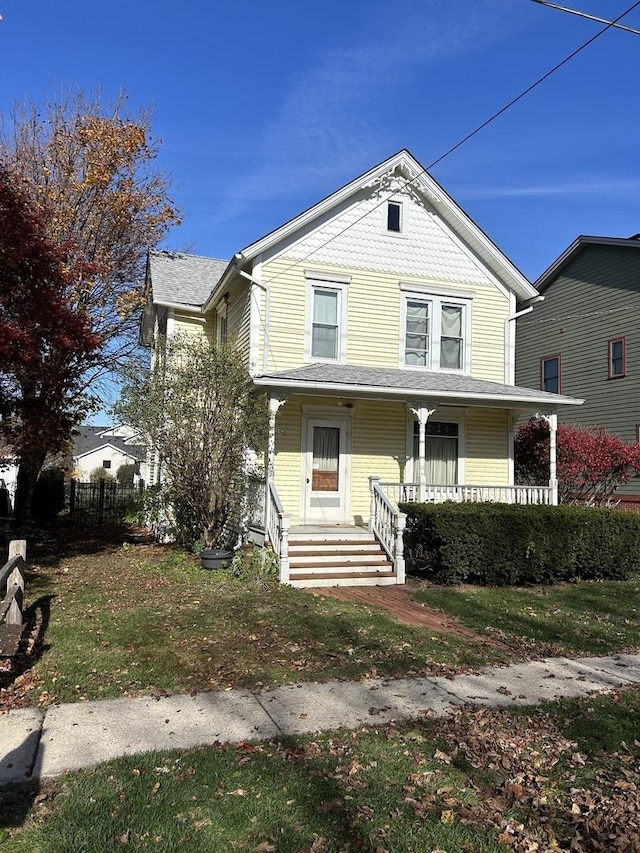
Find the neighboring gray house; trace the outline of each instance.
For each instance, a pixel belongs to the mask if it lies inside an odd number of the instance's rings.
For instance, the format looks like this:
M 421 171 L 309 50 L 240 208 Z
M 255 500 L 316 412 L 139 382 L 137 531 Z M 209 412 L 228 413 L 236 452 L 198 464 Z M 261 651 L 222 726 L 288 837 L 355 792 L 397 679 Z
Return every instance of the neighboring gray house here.
M 640 439 L 640 239 L 580 236 L 565 251 L 533 284 L 545 300 L 537 304 L 534 311 L 519 318 L 517 322 L 516 351 L 516 384 L 585 399 L 583 406 L 568 411 L 559 409 L 558 416 L 560 422 L 603 427 L 629 444 Z M 625 500 L 640 502 L 640 479 L 636 478 L 619 491 Z
M 74 478 L 82 482 L 88 482 L 92 471 L 100 467 L 104 468 L 109 474 L 115 477 L 121 465 L 136 464 L 138 475 L 146 481 L 145 471 L 146 447 L 139 434 L 129 427 L 87 426 L 83 426 L 77 428 L 73 449 L 73 466 Z

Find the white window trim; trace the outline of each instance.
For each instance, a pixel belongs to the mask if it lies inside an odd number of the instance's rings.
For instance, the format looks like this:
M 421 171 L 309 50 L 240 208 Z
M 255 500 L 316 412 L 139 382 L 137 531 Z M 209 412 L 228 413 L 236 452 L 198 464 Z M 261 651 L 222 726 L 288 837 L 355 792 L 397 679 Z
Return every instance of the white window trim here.
M 408 234 L 408 218 L 409 206 L 406 198 L 398 198 L 391 196 L 385 200 L 385 202 L 381 207 L 382 216 L 381 219 L 381 229 L 382 233 L 389 237 L 396 238 L 406 239 Z M 399 206 L 400 210 L 400 231 L 393 231 L 388 229 L 388 204 L 395 204 Z
M 347 309 L 349 280 L 341 279 L 334 275 L 323 277 L 317 273 L 312 277 L 307 276 L 306 316 L 305 333 L 305 362 L 320 362 L 338 364 L 346 364 L 347 340 Z M 314 295 L 316 289 L 334 291 L 338 294 L 337 318 L 338 324 L 338 352 L 336 358 L 323 358 L 312 355 L 312 343 Z
M 428 370 L 465 375 L 471 374 L 472 293 L 467 291 L 463 292 L 438 288 L 411 287 L 400 283 L 401 297 L 399 347 L 399 366 L 404 369 L 423 371 Z M 406 364 L 405 358 L 406 350 L 406 335 L 407 305 L 410 300 L 428 303 L 430 313 L 430 339 L 429 362 L 426 366 Z M 441 312 L 442 304 L 461 306 L 463 310 L 462 334 L 463 346 L 462 368 L 458 369 L 440 367 Z
M 458 427 L 458 446 L 457 485 L 464 485 L 466 481 L 466 452 L 467 414 L 466 410 L 450 411 L 439 408 L 437 414 L 429 418 L 428 422 L 445 423 L 455 423 Z M 404 475 L 404 482 L 414 483 L 418 481 L 418 472 L 414 468 L 413 448 L 414 432 L 414 424 L 418 418 L 408 412 L 406 428 L 406 461 Z
M 216 342 L 219 347 L 228 341 L 228 299 L 223 299 L 216 307 Z M 225 326 L 225 335 L 223 341 L 222 330 L 222 320 L 224 320 Z

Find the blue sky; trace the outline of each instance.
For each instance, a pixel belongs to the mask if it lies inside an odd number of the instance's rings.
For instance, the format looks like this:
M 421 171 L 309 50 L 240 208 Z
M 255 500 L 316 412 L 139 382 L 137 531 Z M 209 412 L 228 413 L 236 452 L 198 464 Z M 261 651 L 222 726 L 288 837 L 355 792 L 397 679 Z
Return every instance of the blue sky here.
M 25 96 L 41 98 L 64 86 L 114 93 L 121 87 L 128 91 L 132 106 L 152 104 L 154 133 L 163 140 L 161 162 L 174 176 L 174 196 L 184 212 L 184 224 L 170 235 L 166 247 L 225 258 L 401 148 L 406 147 L 426 166 L 593 34 L 600 25 L 524 0 L 410 0 L 399 4 L 370 0 L 327 0 L 319 5 L 290 0 L 168 3 L 163 0 L 113 0 L 108 5 L 76 0 L 0 0 L 0 113 Z M 434 168 L 432 174 L 525 274 L 534 280 L 579 233 L 629 236 L 640 231 L 640 177 L 638 95 L 640 36 L 611 30 L 492 125 Z M 602 17 L 616 17 L 632 0 L 580 0 L 578 8 Z M 624 20 L 640 29 L 640 7 Z

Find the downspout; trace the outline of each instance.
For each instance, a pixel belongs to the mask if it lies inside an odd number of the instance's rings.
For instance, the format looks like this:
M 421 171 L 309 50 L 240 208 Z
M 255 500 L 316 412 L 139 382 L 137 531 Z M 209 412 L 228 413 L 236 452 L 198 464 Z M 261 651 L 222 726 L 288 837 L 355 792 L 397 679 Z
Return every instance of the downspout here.
M 538 296 L 533 299 L 528 307 L 520 311 L 514 313 L 506 317 L 504 321 L 504 330 L 505 352 L 506 356 L 505 361 L 505 384 L 510 385 L 515 385 L 515 334 L 512 338 L 510 323 L 523 316 L 533 311 L 534 304 L 544 301 L 545 296 Z
M 263 373 L 268 372 L 268 334 L 270 314 L 270 292 L 266 285 L 250 274 L 238 268 L 236 259 L 234 266 L 237 273 L 261 289 L 265 294 L 264 340 L 263 343 Z

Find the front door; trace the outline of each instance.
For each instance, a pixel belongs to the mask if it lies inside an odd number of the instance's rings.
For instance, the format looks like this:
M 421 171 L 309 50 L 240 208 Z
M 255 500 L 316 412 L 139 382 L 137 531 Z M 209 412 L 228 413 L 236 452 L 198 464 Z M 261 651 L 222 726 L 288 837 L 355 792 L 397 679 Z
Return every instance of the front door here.
M 350 419 L 337 417 L 308 417 L 305 432 L 306 445 L 303 455 L 304 504 L 303 509 L 304 523 L 330 524 L 345 523 L 349 521 L 349 485 Z

